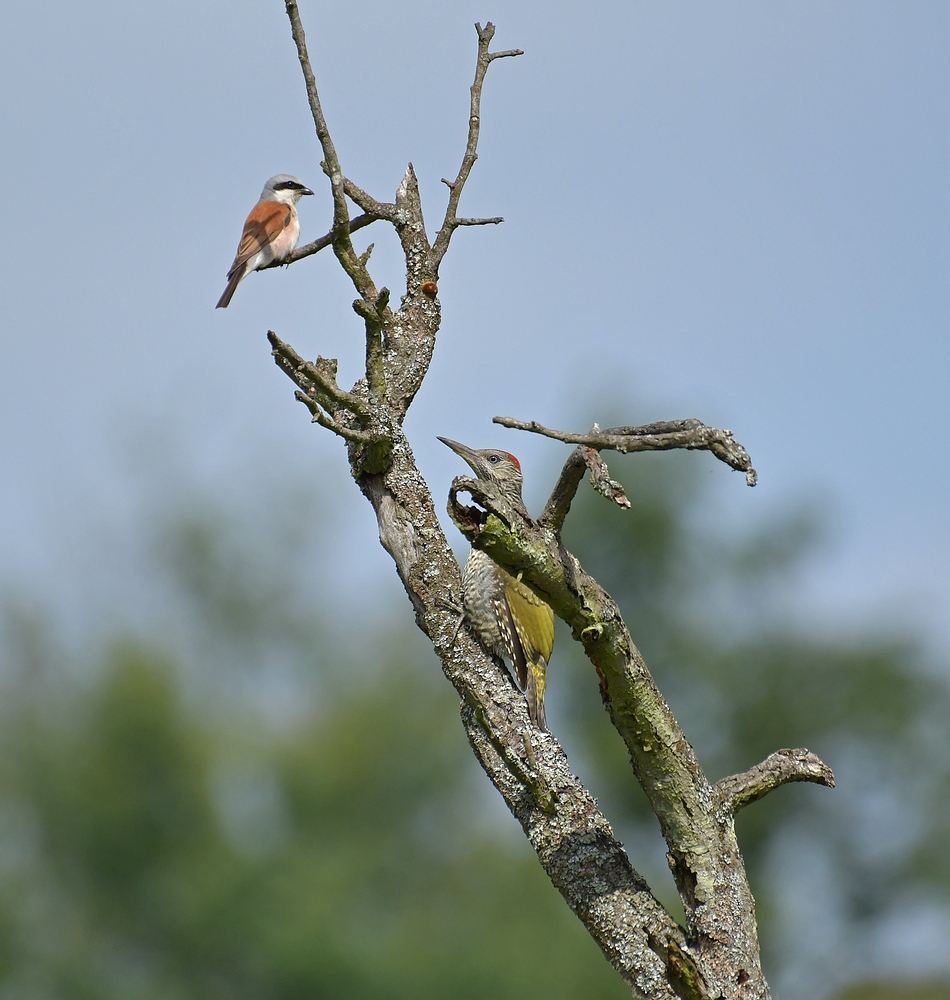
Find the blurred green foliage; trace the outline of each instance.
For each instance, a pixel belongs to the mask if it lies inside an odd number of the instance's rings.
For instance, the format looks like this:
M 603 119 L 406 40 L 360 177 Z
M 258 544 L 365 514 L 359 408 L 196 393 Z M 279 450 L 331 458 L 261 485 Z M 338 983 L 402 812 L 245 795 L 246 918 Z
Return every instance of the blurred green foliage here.
M 914 984 L 896 982 L 890 983 L 879 983 L 859 984 L 848 989 L 840 995 L 839 1000 L 950 1000 L 950 985 L 938 982 Z
M 163 1000 L 177 998 L 621 997 L 629 994 L 549 883 L 473 760 L 457 718 L 457 700 L 402 606 L 373 613 L 374 626 L 334 607 L 304 541 L 291 524 L 248 525 L 221 512 L 191 512 L 160 537 L 152 572 L 164 579 L 165 600 L 154 605 L 155 626 L 108 637 L 91 654 L 58 642 L 56 623 L 43 613 L 8 613 L 0 716 L 0 998 Z M 568 522 L 567 543 L 619 602 L 649 663 L 712 778 L 746 768 L 779 747 L 808 745 L 837 769 L 838 790 L 796 786 L 780 790 L 741 814 L 739 831 L 762 921 L 767 971 L 782 983 L 782 996 L 826 996 L 847 980 L 868 979 L 869 942 L 881 922 L 924 901 L 945 906 L 950 898 L 947 719 L 950 697 L 912 644 L 882 633 L 857 640 L 816 635 L 782 614 L 783 581 L 817 535 L 813 519 L 798 512 L 729 539 L 705 525 L 695 456 L 642 456 L 627 487 L 634 509 L 623 514 L 584 489 Z M 657 830 L 599 701 L 594 673 L 562 634 L 551 671 L 551 724 L 660 896 L 675 907 Z M 807 954 L 791 930 L 801 918 L 784 878 L 801 860 L 788 843 L 802 847 L 835 888 L 821 930 L 835 954 Z M 944 997 L 940 992 L 898 993 L 871 986 L 849 998 Z

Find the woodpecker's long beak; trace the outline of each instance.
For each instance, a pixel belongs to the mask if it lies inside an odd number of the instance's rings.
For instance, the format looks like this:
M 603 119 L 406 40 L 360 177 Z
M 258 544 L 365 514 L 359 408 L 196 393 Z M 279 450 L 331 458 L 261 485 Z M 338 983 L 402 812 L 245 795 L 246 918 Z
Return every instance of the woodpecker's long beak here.
M 478 472 L 477 462 L 479 461 L 479 457 L 474 450 L 460 443 L 444 437 L 437 436 L 437 439 L 455 452 L 466 461 L 473 470 Z

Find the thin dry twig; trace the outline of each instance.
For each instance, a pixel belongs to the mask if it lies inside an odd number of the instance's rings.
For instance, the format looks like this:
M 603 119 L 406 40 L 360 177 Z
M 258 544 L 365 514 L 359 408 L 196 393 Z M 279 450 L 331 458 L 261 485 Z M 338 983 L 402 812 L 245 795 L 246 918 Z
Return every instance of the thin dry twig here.
M 549 528 L 559 536 L 577 490 L 587 467 L 586 452 L 592 450 L 579 445 L 575 448 L 564 465 L 553 490 L 538 521 L 539 525 Z
M 717 809 L 724 809 L 731 815 L 784 784 L 803 781 L 815 783 L 834 788 L 835 781 L 832 769 L 813 753 L 804 748 L 779 750 L 751 769 L 722 779 L 712 787 Z
M 594 449 L 585 449 L 584 458 L 590 473 L 590 480 L 594 489 L 607 499 L 615 503 L 622 508 L 629 509 L 631 504 L 625 493 L 623 486 L 618 482 L 611 479 L 605 462 L 600 454 Z
M 373 432 L 355 429 L 339 423 L 322 410 L 316 400 L 305 392 L 299 390 L 294 393 L 294 398 L 305 405 L 310 411 L 312 415 L 312 421 L 319 424 L 345 440 L 355 444 L 373 445 L 380 441 L 379 435 Z
M 296 0 L 284 0 L 305 81 L 309 103 L 318 139 L 322 148 L 330 177 L 334 207 L 334 227 L 339 237 L 349 220 L 343 184 L 343 177 L 338 157 L 323 112 L 307 49 L 305 33 L 300 17 Z
M 450 191 L 443 223 L 429 253 L 429 267 L 436 276 L 455 230 L 459 226 L 503 223 L 503 218 L 480 220 L 462 220 L 457 217 L 458 206 L 464 186 L 477 158 L 477 148 L 480 126 L 480 102 L 485 76 L 489 66 L 496 59 L 523 55 L 523 50 L 513 49 L 490 53 L 489 48 L 496 27 L 489 21 L 483 29 L 479 22 L 475 25 L 478 36 L 478 54 L 474 81 L 470 90 L 471 95 L 468 136 L 465 153 L 458 173 L 454 181 L 443 179 Z
M 458 218 L 454 220 L 454 225 L 459 226 L 472 226 L 495 225 L 503 223 L 504 217 L 493 217 L 491 218 Z
M 371 398 L 377 407 L 385 407 L 387 392 L 383 347 L 383 326 L 387 318 L 392 316 L 389 308 L 390 290 L 384 286 L 371 307 L 359 298 L 352 304 L 356 312 L 363 317 L 366 329 L 365 371 Z
M 493 422 L 505 427 L 536 433 L 562 442 L 583 445 L 599 450 L 604 449 L 615 450 L 621 453 L 681 449 L 708 451 L 735 470 L 745 472 L 748 486 L 754 486 L 757 481 L 757 474 L 744 447 L 734 439 L 731 431 L 711 428 L 694 418 L 676 421 L 660 422 L 634 427 L 625 426 L 592 431 L 586 434 L 577 434 L 550 429 L 535 421 L 520 421 L 513 418 L 496 416 Z
M 379 202 L 346 176 L 342 176 L 342 182 L 344 191 L 348 198 L 352 201 L 367 214 L 377 219 L 384 219 L 390 222 L 394 222 L 395 204 Z M 331 172 L 325 160 L 320 165 L 324 172 L 329 177 Z
M 308 99 L 318 139 L 321 145 L 331 186 L 334 209 L 334 221 L 331 242 L 337 257 L 359 293 L 368 301 L 375 299 L 377 292 L 366 268 L 354 250 L 350 236 L 349 214 L 343 175 L 339 160 L 322 108 L 306 44 L 306 39 L 296 0 L 285 0 L 285 7 L 289 18 L 301 68 L 304 76 Z
M 611 479 L 605 463 L 597 450 L 580 444 L 571 454 L 564 466 L 548 501 L 539 519 L 539 524 L 552 530 L 559 536 L 585 470 L 589 470 L 591 483 L 595 490 L 622 508 L 628 509 L 631 505 L 621 484 Z
M 327 247 L 332 245 L 334 240 L 333 231 L 303 246 L 298 246 L 292 253 L 282 260 L 276 260 L 261 266 L 258 270 L 289 265 L 319 252 Z M 349 221 L 349 230 L 351 234 L 379 220 L 381 216 L 363 214 Z
M 320 366 L 304 359 L 274 332 L 269 330 L 267 334 L 275 359 L 282 368 L 298 385 L 303 391 L 308 393 L 314 389 L 340 408 L 347 410 L 363 420 L 369 420 L 369 411 L 364 401 L 357 396 L 340 388 L 333 377 L 321 370 Z M 335 371 L 335 362 L 331 362 L 333 368 Z

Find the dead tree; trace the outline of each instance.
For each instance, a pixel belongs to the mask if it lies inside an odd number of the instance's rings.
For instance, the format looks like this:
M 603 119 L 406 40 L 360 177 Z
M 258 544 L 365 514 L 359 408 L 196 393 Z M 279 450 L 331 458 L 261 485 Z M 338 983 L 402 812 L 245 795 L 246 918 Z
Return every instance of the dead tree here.
M 588 791 L 576 778 L 555 735 L 537 730 L 503 666 L 459 626 L 461 572 L 439 523 L 430 491 L 417 468 L 402 424 L 430 366 L 440 323 L 439 268 L 457 228 L 502 223 L 501 218 L 468 218 L 458 215 L 461 196 L 475 161 L 480 127 L 480 99 L 486 73 L 493 61 L 522 54 L 519 50 L 490 51 L 494 25 L 476 26 L 478 43 L 466 148 L 456 178 L 444 181 L 449 192 L 441 228 L 429 242 L 416 177 L 410 163 L 391 202 L 379 202 L 344 174 L 321 107 L 296 0 L 285 0 L 335 210 L 331 232 L 293 253 L 291 263 L 330 246 L 357 292 L 353 307 L 365 324 L 365 375 L 348 392 L 337 384 L 335 359 L 305 360 L 272 331 L 268 333 L 275 361 L 297 386 L 295 397 L 309 409 L 313 420 L 345 441 L 354 480 L 377 514 L 380 542 L 393 558 L 421 629 L 431 641 L 445 673 L 461 697 L 461 719 L 475 755 L 523 829 L 549 877 L 636 996 L 655 998 L 767 998 L 770 992 L 761 970 L 753 901 L 733 827 L 736 811 L 785 782 L 805 780 L 833 786 L 832 771 L 807 750 L 781 750 L 748 771 L 711 784 L 645 665 L 613 601 L 562 545 L 561 530 L 580 481 L 588 470 L 594 487 L 617 504 L 628 505 L 621 487 L 610 478 L 600 452 L 704 448 L 755 483 L 750 458 L 729 432 L 684 420 L 571 435 L 504 417 L 495 422 L 575 444 L 541 517 L 534 523 L 512 508 L 488 483 L 460 476 L 451 484 L 450 516 L 469 540 L 532 587 L 570 627 L 594 666 L 608 715 L 629 750 L 633 773 L 646 793 L 668 846 L 668 860 L 686 913 L 685 928 L 674 921 L 633 865 Z M 371 246 L 361 254 L 353 247 L 352 234 L 378 221 L 394 227 L 405 255 L 406 289 L 396 309 L 388 289 L 376 287 L 369 269 Z

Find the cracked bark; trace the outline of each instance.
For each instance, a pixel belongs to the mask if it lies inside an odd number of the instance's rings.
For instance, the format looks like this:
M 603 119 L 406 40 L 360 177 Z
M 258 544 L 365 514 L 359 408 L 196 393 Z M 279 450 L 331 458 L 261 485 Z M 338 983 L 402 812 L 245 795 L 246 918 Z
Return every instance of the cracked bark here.
M 650 892 L 590 794 L 574 775 L 556 737 L 531 725 L 524 700 L 503 666 L 458 625 L 462 577 L 401 425 L 430 367 L 441 318 L 437 284 L 440 266 L 458 228 L 501 223 L 501 218 L 460 218 L 457 208 L 477 156 L 481 93 L 491 63 L 521 54 L 520 50 L 490 51 L 495 27 L 477 25 L 477 53 L 465 151 L 455 180 L 444 180 L 449 192 L 441 228 L 429 242 L 415 172 L 410 163 L 390 203 L 375 199 L 343 173 L 322 109 L 296 1 L 285 0 L 333 204 L 333 228 L 325 236 L 297 250 L 289 264 L 331 247 L 358 294 L 353 306 L 365 327 L 365 375 L 348 391 L 337 385 L 335 359 L 304 360 L 272 330 L 268 334 L 275 362 L 296 386 L 295 396 L 318 423 L 345 441 L 354 480 L 376 513 L 380 542 L 392 557 L 416 616 L 462 701 L 461 719 L 475 756 L 520 823 L 548 876 L 636 996 L 656 998 L 764 998 L 770 995 L 759 965 L 754 908 L 733 828 L 734 812 L 784 782 L 804 779 L 833 784 L 830 770 L 807 751 L 780 751 L 747 772 L 711 785 L 631 639 L 616 605 L 561 544 L 560 531 L 585 471 L 598 491 L 620 506 L 630 506 L 620 486 L 610 478 L 601 450 L 706 449 L 755 482 L 751 460 L 731 434 L 690 419 L 574 435 L 502 417 L 497 422 L 576 444 L 537 524 L 512 511 L 483 483 L 457 478 L 450 493 L 450 513 L 464 534 L 539 593 L 570 626 L 595 666 L 610 718 L 628 747 L 634 772 L 647 793 L 668 843 L 670 864 L 688 917 L 682 929 Z M 394 226 L 406 261 L 406 287 L 397 309 L 390 306 L 390 290 L 376 287 L 368 268 L 371 248 L 359 255 L 350 234 L 377 221 Z M 463 491 L 477 502 L 473 508 L 459 502 Z M 350 219 L 350 202 L 363 213 Z

